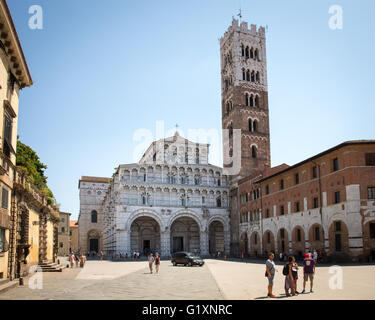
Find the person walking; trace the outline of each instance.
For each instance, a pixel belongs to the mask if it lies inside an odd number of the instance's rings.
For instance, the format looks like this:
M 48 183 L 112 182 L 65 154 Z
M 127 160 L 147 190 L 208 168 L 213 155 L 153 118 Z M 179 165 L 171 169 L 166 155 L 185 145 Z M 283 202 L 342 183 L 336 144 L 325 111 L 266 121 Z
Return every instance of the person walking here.
M 316 250 L 314 248 L 313 254 L 313 258 L 315 262 L 316 264 L 318 260 L 318 254 Z
M 76 268 L 80 267 L 79 266 L 79 261 L 80 261 L 78 253 L 76 253 L 75 256 Z
M 294 260 L 294 257 L 289 255 L 287 264 L 285 264 L 283 271 L 283 275 L 285 275 L 285 282 L 284 286 L 285 290 L 285 293 L 287 297 L 293 296 L 295 295 L 294 276 L 293 278 L 292 268 Z M 289 289 L 292 292 L 290 293 L 289 294 Z
M 70 253 L 69 257 L 70 267 L 73 268 L 74 266 L 74 254 L 72 253 Z
M 300 293 L 297 290 L 298 271 L 298 265 L 295 260 L 295 257 L 292 258 L 294 258 L 293 260 L 292 269 L 292 273 L 294 280 L 294 285 L 295 293 L 298 294 Z
M 280 252 L 279 257 L 279 261 L 283 261 L 283 254 L 284 253 Z
M 271 298 L 275 298 L 275 297 L 272 292 L 273 288 L 273 284 L 275 272 L 276 270 L 274 261 L 274 255 L 271 251 L 271 253 L 269 253 L 269 258 L 266 262 L 266 271 L 265 275 L 268 279 L 268 294 L 267 296 Z
M 80 267 L 83 268 L 86 260 L 86 258 L 83 253 L 82 253 L 80 257 Z
M 149 267 L 151 275 L 153 272 L 153 268 L 154 258 L 152 253 L 150 253 L 148 259 Z
M 303 289 L 302 293 L 305 293 L 306 282 L 310 279 L 310 293 L 313 293 L 313 282 L 315 271 L 316 263 L 314 259 L 311 259 L 309 255 L 307 253 L 303 262 L 303 270 L 304 276 Z
M 154 260 L 155 266 L 156 274 L 158 274 L 160 266 L 160 256 L 158 252 L 156 255 L 155 262 Z
M 100 261 L 103 261 L 103 255 L 104 257 L 103 251 L 100 251 L 99 255 Z

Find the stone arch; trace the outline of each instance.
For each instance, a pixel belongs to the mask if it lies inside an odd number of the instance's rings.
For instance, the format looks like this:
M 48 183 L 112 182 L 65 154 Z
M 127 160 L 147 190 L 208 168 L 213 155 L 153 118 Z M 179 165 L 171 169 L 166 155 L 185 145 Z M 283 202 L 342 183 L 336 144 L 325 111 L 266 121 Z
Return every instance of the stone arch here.
M 366 222 L 363 227 L 363 253 L 365 260 L 374 261 L 375 261 L 375 238 L 370 237 L 372 236 L 370 228 L 371 224 L 375 224 L 375 219 L 373 219 Z
M 261 254 L 261 239 L 259 233 L 260 232 L 255 231 L 251 234 L 250 239 L 250 254 L 254 256 L 257 256 Z
M 278 230 L 277 237 L 278 249 L 278 253 L 288 254 L 289 252 L 289 239 L 288 232 L 286 228 L 281 228 Z
M 271 252 L 275 253 L 275 239 L 274 235 L 271 230 L 266 230 L 263 235 L 262 244 L 263 242 L 263 252 L 266 256 L 267 255 Z
M 322 226 L 318 223 L 314 223 L 316 224 L 311 225 L 308 232 L 308 238 L 310 249 L 313 252 L 315 249 L 318 253 L 324 251 L 324 235 Z
M 130 231 L 132 223 L 138 218 L 144 216 L 152 218 L 157 221 L 160 227 L 160 230 L 163 231 L 165 230 L 165 226 L 159 214 L 158 215 L 155 211 L 147 209 L 139 209 L 131 214 L 126 223 L 125 228 L 126 231 Z
M 218 218 L 210 219 L 210 222 L 208 223 L 209 237 L 209 242 L 208 246 L 210 255 L 211 254 L 215 254 L 219 251 L 223 253 L 225 252 L 225 235 L 227 230 L 226 229 L 226 224 L 222 219 Z
M 130 226 L 130 246 L 131 252 L 138 251 L 136 252 L 141 252 L 146 256 L 153 250 L 160 252 L 161 247 L 161 243 L 160 239 L 161 231 L 160 225 L 156 219 L 152 217 L 146 215 L 142 215 L 133 220 Z
M 329 245 L 330 255 L 346 256 L 349 255 L 349 246 L 348 229 L 345 222 L 342 220 L 337 220 L 333 221 L 330 226 L 328 231 Z
M 169 220 L 167 225 L 169 229 L 172 225 L 174 221 L 180 218 L 185 217 L 192 218 L 198 225 L 200 231 L 204 231 L 203 229 L 203 225 L 202 225 L 200 216 L 192 210 L 184 209 L 183 210 L 177 211 Z
M 249 253 L 249 243 L 247 231 L 243 231 L 240 237 L 240 253 L 241 257 L 243 253 L 244 256 L 247 256 Z
M 303 256 L 305 252 L 305 233 L 303 227 L 299 226 L 295 226 L 292 232 L 292 251 L 294 255 L 301 257 L 303 257 Z
M 201 239 L 200 230 L 200 225 L 192 216 L 188 215 L 179 215 L 175 216 L 170 226 L 170 235 L 171 251 L 174 252 L 183 251 L 187 251 L 192 252 L 198 254 L 201 252 L 200 237 Z

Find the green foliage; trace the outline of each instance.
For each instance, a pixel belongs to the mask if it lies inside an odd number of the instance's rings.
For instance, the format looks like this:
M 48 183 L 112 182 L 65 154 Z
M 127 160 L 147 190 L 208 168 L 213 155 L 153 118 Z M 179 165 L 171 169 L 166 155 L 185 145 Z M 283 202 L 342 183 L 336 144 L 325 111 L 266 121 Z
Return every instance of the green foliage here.
M 47 178 L 44 173 L 45 169 L 47 169 L 47 166 L 41 162 L 36 152 L 28 146 L 24 144 L 18 140 L 17 145 L 16 163 L 17 167 L 27 174 L 31 178 L 34 185 L 47 196 L 48 204 L 54 204 L 54 197 L 52 191 L 48 188 L 47 183 Z

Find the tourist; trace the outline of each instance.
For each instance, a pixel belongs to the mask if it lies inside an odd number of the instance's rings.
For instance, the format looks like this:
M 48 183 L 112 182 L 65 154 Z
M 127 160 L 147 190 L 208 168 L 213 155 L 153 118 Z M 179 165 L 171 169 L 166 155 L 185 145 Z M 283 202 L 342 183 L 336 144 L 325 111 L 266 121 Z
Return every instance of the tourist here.
M 292 272 L 293 277 L 294 279 L 294 283 L 295 293 L 298 294 L 300 293 L 297 290 L 298 271 L 298 265 L 295 261 L 295 259 L 293 256 Z
M 275 297 L 272 292 L 273 286 L 274 277 L 276 269 L 275 266 L 274 259 L 274 255 L 271 251 L 271 253 L 269 253 L 269 258 L 266 262 L 266 272 L 265 274 L 268 279 L 268 297 L 272 298 L 276 298 Z
M 78 253 L 76 253 L 74 257 L 75 257 L 76 267 L 77 269 L 79 266 L 79 261 L 80 261 Z
M 70 267 L 73 268 L 74 266 L 74 254 L 72 253 L 70 253 L 69 257 Z
M 293 256 L 290 256 L 289 255 L 287 264 L 285 264 L 283 271 L 284 276 L 285 274 L 285 286 L 284 284 L 285 292 L 287 297 L 293 296 L 295 295 L 294 276 L 293 278 L 292 268 L 293 264 L 295 261 Z M 291 293 L 290 295 L 289 291 L 290 289 Z
M 318 254 L 316 250 L 314 248 L 313 254 L 313 258 L 315 262 L 316 264 L 318 259 Z
M 102 251 L 100 251 L 99 255 L 100 261 L 103 261 L 103 257 L 104 255 Z
M 80 267 L 83 268 L 86 260 L 86 258 L 83 253 L 82 253 L 80 257 Z
M 129 259 L 128 258 L 128 253 L 126 253 L 125 256 L 125 260 Z
M 160 257 L 159 253 L 156 253 L 156 257 L 154 263 L 155 261 L 155 266 L 156 274 L 158 274 L 160 265 Z
M 153 272 L 153 268 L 154 258 L 152 253 L 150 253 L 148 259 L 149 267 L 151 275 Z
M 311 259 L 309 255 L 307 253 L 303 262 L 304 269 L 303 267 L 304 276 L 303 289 L 302 293 L 305 293 L 305 289 L 306 283 L 310 278 L 310 292 L 313 293 L 313 282 L 315 271 L 316 263 L 314 259 Z
M 284 253 L 280 252 L 279 257 L 279 261 L 283 261 L 283 254 Z
M 140 258 L 140 254 L 139 250 L 136 254 L 137 259 L 139 260 Z

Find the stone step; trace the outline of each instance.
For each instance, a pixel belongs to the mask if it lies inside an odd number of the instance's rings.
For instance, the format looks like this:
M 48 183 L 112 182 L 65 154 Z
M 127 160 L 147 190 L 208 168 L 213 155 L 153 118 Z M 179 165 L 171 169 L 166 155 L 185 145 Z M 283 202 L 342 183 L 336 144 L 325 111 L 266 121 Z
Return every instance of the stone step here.
M 18 279 L 11 281 L 8 280 L 10 279 L 4 279 L 7 281 L 1 282 L 0 283 L 0 293 L 6 292 L 5 291 L 15 287 L 18 285 L 19 281 Z

